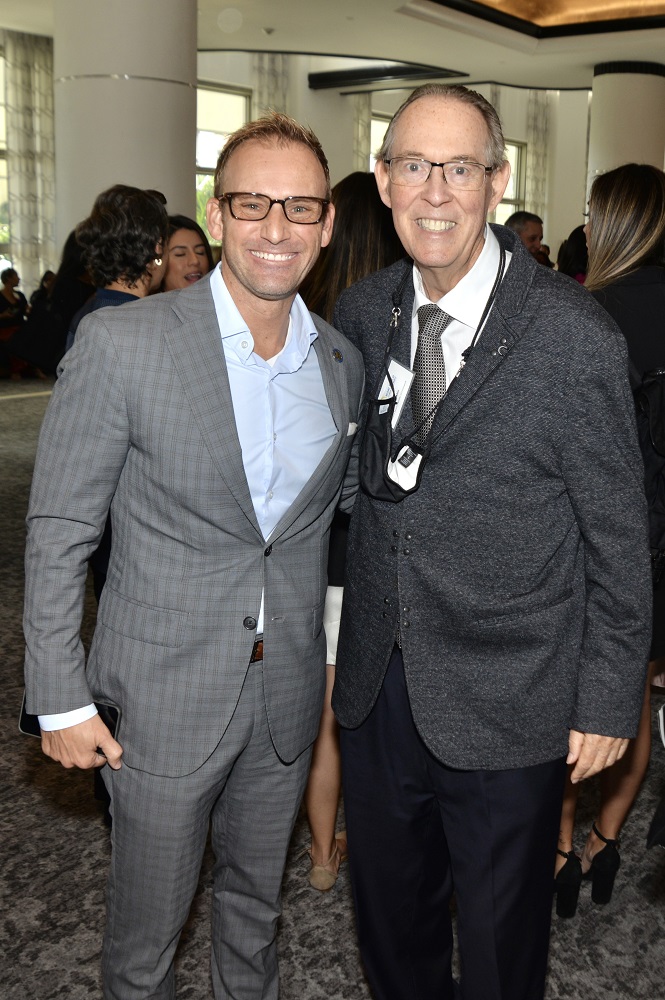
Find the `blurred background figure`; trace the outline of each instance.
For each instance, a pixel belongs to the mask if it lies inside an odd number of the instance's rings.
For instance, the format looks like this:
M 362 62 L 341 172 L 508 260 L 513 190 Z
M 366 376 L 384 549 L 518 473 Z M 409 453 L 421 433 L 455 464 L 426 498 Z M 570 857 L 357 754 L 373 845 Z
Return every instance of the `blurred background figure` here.
M 21 379 L 22 373 L 27 367 L 25 363 L 14 354 L 13 345 L 9 343 L 19 339 L 28 309 L 28 303 L 22 292 L 17 289 L 21 279 L 14 268 L 6 268 L 0 275 L 0 366 L 8 373 L 10 378 L 17 381 Z
M 94 295 L 81 307 L 71 320 L 67 343 L 68 350 L 74 340 L 77 328 L 84 316 L 103 307 L 119 305 L 145 297 L 158 287 L 164 279 L 168 232 L 168 219 L 162 202 L 151 193 L 134 187 L 118 184 L 101 193 L 96 199 L 90 216 L 76 227 L 75 233 L 85 268 L 96 287 Z
M 47 269 L 44 273 L 37 288 L 30 297 L 29 304 L 30 310 L 34 306 L 36 302 L 45 301 L 48 297 L 55 278 L 55 272 Z
M 560 247 L 557 259 L 557 270 L 573 278 L 581 284 L 585 283 L 588 264 L 588 253 L 585 226 L 581 225 L 574 229 Z
M 519 236 L 523 244 L 532 255 L 536 256 L 541 249 L 543 236 L 543 223 L 540 217 L 532 213 L 524 211 L 519 211 L 514 213 L 506 220 L 505 225 Z
M 392 213 L 381 201 L 373 173 L 353 172 L 332 188 L 332 201 L 335 207 L 335 221 L 331 240 L 299 290 L 309 310 L 331 322 L 334 306 L 341 291 L 369 274 L 386 267 L 406 255 L 393 226 Z M 337 878 L 340 864 L 347 858 L 347 847 L 345 833 L 335 834 L 341 786 L 341 771 L 338 727 L 331 706 L 331 702 L 343 590 L 343 579 L 349 516 L 337 514 L 332 524 L 328 571 L 328 591 L 324 620 L 327 644 L 327 681 L 324 705 L 318 737 L 314 745 L 310 775 L 304 799 L 311 835 L 309 883 L 313 888 L 323 891 L 331 890 Z
M 627 164 L 596 178 L 591 189 L 588 223 L 585 228 L 589 261 L 585 286 L 616 321 L 626 339 L 634 382 L 648 372 L 665 366 L 665 336 L 662 329 L 665 309 L 665 173 L 650 165 Z M 574 915 L 581 879 L 592 881 L 592 901 L 603 904 L 609 902 L 620 862 L 619 836 L 644 777 L 649 760 L 651 740 L 650 681 L 658 668 L 662 670 L 665 653 L 665 583 L 661 583 L 653 592 L 653 627 L 649 669 L 638 735 L 622 759 L 599 775 L 601 793 L 600 808 L 579 859 L 573 848 L 574 821 L 578 786 L 568 785 L 564 801 L 556 869 L 557 912 L 561 917 Z
M 210 245 L 205 234 L 197 222 L 185 216 L 175 215 L 169 217 L 168 259 L 161 291 L 168 291 L 184 288 L 198 280 L 214 268 L 214 263 Z

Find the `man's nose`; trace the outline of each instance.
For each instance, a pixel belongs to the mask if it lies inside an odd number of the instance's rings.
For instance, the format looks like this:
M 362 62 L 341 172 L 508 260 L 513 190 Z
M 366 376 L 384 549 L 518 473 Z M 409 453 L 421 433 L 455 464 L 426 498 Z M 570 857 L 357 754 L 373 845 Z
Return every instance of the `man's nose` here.
M 445 178 L 443 166 L 439 165 L 433 165 L 429 176 L 425 184 L 425 197 L 429 200 L 437 203 L 448 200 L 451 196 L 450 188 Z
M 290 228 L 292 224 L 287 220 L 281 204 L 275 202 L 271 206 L 266 216 L 262 221 L 262 235 L 273 242 L 277 242 L 287 238 L 290 234 Z

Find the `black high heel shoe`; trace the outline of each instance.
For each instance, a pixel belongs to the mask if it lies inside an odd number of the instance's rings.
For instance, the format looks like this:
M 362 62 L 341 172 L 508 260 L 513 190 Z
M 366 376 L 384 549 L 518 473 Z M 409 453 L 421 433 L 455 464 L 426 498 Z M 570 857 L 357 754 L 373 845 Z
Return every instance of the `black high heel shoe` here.
M 591 898 L 594 903 L 603 905 L 609 903 L 611 898 L 616 875 L 621 863 L 619 851 L 620 840 L 604 838 L 594 823 L 592 829 L 594 833 L 606 846 L 599 851 L 593 856 L 590 867 L 583 875 L 584 880 L 590 880 L 592 884 Z
M 554 891 L 557 897 L 556 906 L 557 917 L 570 918 L 574 916 L 576 911 L 582 878 L 581 861 L 574 851 L 564 852 L 557 848 L 557 853 L 567 861 L 556 875 L 554 881 Z

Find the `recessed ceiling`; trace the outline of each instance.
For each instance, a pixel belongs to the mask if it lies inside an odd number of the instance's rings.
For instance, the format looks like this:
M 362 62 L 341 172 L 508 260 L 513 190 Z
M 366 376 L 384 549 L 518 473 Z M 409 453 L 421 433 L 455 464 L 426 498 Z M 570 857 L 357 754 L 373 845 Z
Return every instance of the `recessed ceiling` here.
M 566 29 L 566 34 L 611 29 L 614 25 L 623 30 L 643 27 L 646 19 L 651 24 L 659 21 L 665 25 L 665 3 L 660 0 L 643 0 L 636 2 L 625 0 L 433 0 L 437 5 L 456 9 L 514 27 L 518 30 L 545 29 L 537 34 L 541 37 L 551 37 Z
M 296 53 L 327 56 L 320 67 L 312 62 L 312 70 L 336 70 L 348 59 L 377 59 L 389 64 L 406 63 L 457 72 L 457 81 L 471 84 L 486 82 L 547 89 L 592 88 L 594 65 L 616 61 L 665 62 L 665 2 L 613 0 L 490 0 L 480 3 L 463 0 L 353 0 L 265 0 L 198 0 L 198 46 L 201 51 L 255 51 Z M 49 35 L 54 31 L 53 0 L 1 0 L 0 26 Z M 554 17 L 593 17 L 599 20 L 541 26 L 535 18 Z M 601 15 L 622 16 L 628 9 L 631 19 L 629 31 L 625 21 L 601 21 Z M 131 30 L 131 13 L 121 24 L 122 31 Z M 117 62 L 122 64 L 122 45 L 117 45 Z M 160 7 L 160 0 L 139 0 L 145 2 Z M 505 11 L 518 11 L 520 21 Z M 586 33 L 591 25 L 597 33 Z M 377 89 L 370 82 L 365 89 Z

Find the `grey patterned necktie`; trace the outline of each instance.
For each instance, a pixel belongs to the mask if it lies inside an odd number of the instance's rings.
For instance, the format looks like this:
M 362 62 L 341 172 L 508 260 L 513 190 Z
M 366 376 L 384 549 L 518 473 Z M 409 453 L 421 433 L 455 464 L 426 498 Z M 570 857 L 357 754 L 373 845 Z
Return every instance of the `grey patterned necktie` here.
M 441 400 L 446 391 L 446 376 L 441 337 L 452 318 L 438 306 L 431 303 L 418 308 L 419 335 L 414 361 L 414 378 L 411 390 L 411 397 L 413 416 L 416 427 L 423 426 L 414 436 L 416 443 L 422 447 L 433 424 L 434 414 L 427 416 Z

